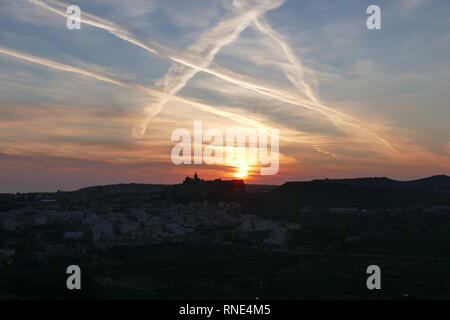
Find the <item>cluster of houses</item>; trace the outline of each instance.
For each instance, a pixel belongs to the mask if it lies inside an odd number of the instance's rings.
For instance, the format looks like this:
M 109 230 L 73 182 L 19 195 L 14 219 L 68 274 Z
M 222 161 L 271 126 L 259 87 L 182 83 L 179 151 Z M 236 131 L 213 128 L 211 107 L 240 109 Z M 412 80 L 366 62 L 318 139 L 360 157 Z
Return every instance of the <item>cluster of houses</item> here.
M 58 257 L 71 252 L 81 255 L 89 251 L 85 244 L 102 249 L 120 245 L 137 245 L 197 241 L 220 241 L 224 238 L 230 239 L 234 237 L 267 246 L 284 247 L 288 238 L 289 232 L 293 230 L 300 230 L 300 224 L 274 221 L 243 213 L 241 207 L 238 203 L 226 202 L 211 203 L 206 201 L 185 203 L 166 203 L 162 206 L 142 208 L 134 208 L 120 211 L 102 212 L 94 212 L 87 210 L 61 210 L 54 206 L 49 208 L 36 210 L 28 209 L 20 209 L 0 213 L 0 228 L 16 234 L 21 232 L 29 237 L 35 235 L 34 245 L 42 244 L 45 248 L 40 250 L 42 258 Z M 0 261 L 9 261 L 13 252 L 0 250 Z M 52 234 L 54 238 L 48 238 L 45 234 Z M 252 236 L 259 233 L 258 237 Z

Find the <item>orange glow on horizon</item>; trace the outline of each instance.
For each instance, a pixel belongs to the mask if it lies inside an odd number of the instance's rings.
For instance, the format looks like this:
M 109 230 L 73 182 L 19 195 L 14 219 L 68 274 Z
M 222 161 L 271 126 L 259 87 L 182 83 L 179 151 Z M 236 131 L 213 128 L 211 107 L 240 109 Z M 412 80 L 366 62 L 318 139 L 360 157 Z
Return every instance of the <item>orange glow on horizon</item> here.
M 251 168 L 246 164 L 243 161 L 236 166 L 236 170 L 233 175 L 234 175 L 235 178 L 243 179 L 248 177 L 249 176 L 249 172 Z

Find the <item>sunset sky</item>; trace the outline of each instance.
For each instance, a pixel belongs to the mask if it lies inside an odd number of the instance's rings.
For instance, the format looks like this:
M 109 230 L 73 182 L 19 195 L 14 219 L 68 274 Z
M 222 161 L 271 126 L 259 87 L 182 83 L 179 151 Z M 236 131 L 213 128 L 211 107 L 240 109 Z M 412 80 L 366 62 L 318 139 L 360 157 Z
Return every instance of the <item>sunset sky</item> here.
M 53 0 L 1 0 L 0 21 L 0 192 L 16 192 L 70 190 L 93 185 L 117 183 L 176 183 L 196 171 L 204 178 L 233 178 L 240 170 L 232 165 L 173 165 L 170 155 L 175 142 L 171 141 L 171 133 L 178 128 L 193 130 L 194 121 L 202 121 L 205 128 L 225 130 L 229 128 L 274 128 L 280 131 L 280 170 L 275 176 L 262 176 L 249 164 L 247 183 L 282 183 L 286 181 L 346 177 L 383 176 L 406 180 L 437 174 L 450 174 L 450 2 L 446 0 L 359 0 L 337 1 L 313 0 L 70 0 L 82 9 L 82 30 L 67 30 L 65 12 L 69 4 Z M 381 6 L 382 30 L 370 30 L 366 27 L 367 7 L 372 4 Z

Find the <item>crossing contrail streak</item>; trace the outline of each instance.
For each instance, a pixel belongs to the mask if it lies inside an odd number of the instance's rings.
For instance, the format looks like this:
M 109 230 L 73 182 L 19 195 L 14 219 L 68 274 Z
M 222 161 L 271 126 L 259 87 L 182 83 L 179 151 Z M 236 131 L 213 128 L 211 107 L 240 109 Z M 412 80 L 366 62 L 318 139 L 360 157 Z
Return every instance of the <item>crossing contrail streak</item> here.
M 195 43 L 187 48 L 187 51 L 206 57 L 203 67 L 209 66 L 213 61 L 216 55 L 222 47 L 235 41 L 239 36 L 252 22 L 259 23 L 258 17 L 263 16 L 266 12 L 282 5 L 286 0 L 276 1 L 271 0 L 267 3 L 263 3 L 260 8 L 244 9 L 239 4 L 235 4 L 241 11 L 223 20 L 213 28 L 205 32 L 197 39 Z M 185 87 L 189 80 L 197 74 L 199 70 L 190 68 L 179 64 L 173 64 L 160 82 L 162 82 L 162 90 L 173 95 L 177 94 L 181 89 Z M 147 107 L 148 116 L 140 127 L 134 128 L 135 133 L 137 130 L 139 135 L 143 135 L 149 122 L 155 116 L 162 110 L 170 99 L 169 97 Z M 303 76 L 303 68 L 290 47 L 283 43 L 284 47 L 291 50 L 288 55 L 289 60 L 295 67 L 293 74 L 295 77 L 298 73 L 301 81 Z M 326 151 L 313 143 L 312 148 L 329 156 L 334 154 Z M 271 37 L 274 31 L 270 32 L 260 27 L 258 31 L 269 33 Z M 285 72 L 286 76 L 289 78 L 290 74 Z M 299 82 L 292 81 L 295 85 Z M 308 86 L 305 83 L 304 87 Z
M 100 81 L 109 83 L 123 87 L 135 89 L 156 97 L 163 99 L 170 95 L 159 90 L 151 88 L 129 80 L 125 80 L 111 75 L 103 74 L 99 72 L 95 72 L 61 63 L 51 60 L 35 56 L 9 49 L 10 48 L 0 47 L 0 53 L 14 58 L 48 67 L 56 70 L 74 73 Z M 231 112 L 220 110 L 218 106 L 210 105 L 193 99 L 176 96 L 172 96 L 173 100 L 178 102 L 190 104 L 200 110 L 214 114 L 237 122 L 247 126 L 251 126 L 257 128 L 269 128 L 260 122 L 238 114 Z M 287 141 L 295 141 L 287 137 L 280 138 Z
M 306 108 L 318 112 L 326 117 L 340 127 L 348 125 L 365 131 L 383 143 L 392 150 L 394 150 L 387 141 L 379 137 L 377 133 L 378 128 L 374 127 L 332 108 L 303 97 L 288 91 L 260 84 L 256 80 L 216 66 L 203 67 L 204 58 L 191 53 L 181 52 L 169 46 L 164 45 L 157 41 L 147 36 L 139 35 L 110 21 L 85 12 L 83 12 L 81 19 L 83 23 L 105 30 L 122 39 L 138 46 L 152 53 L 157 54 L 189 67 L 215 76 L 226 81 L 259 93 L 273 99 L 290 104 Z M 69 4 L 56 0 L 27 0 L 40 6 L 45 9 L 68 18 L 68 14 L 64 10 Z M 54 6 L 49 5 L 51 2 Z
M 223 20 L 214 27 L 206 32 L 192 45 L 188 47 L 186 51 L 203 56 L 204 60 L 201 65 L 203 68 L 209 67 L 214 60 L 221 48 L 235 41 L 239 36 L 249 25 L 255 18 L 262 15 L 268 11 L 277 8 L 283 4 L 286 0 L 279 0 L 277 1 L 269 0 L 256 7 Z M 162 91 L 175 95 L 186 86 L 189 80 L 201 71 L 178 63 L 171 66 L 169 70 L 160 82 L 162 85 Z M 136 128 L 140 135 L 143 135 L 147 126 L 151 119 L 159 113 L 170 99 L 169 97 L 151 105 L 146 108 L 148 116 L 144 121 L 140 128 Z
M 281 67 L 285 75 L 288 79 L 296 88 L 305 93 L 308 98 L 319 106 L 326 108 L 326 106 L 321 103 L 313 88 L 313 86 L 309 84 L 305 77 L 308 73 L 314 83 L 316 83 L 315 75 L 307 71 L 304 65 L 298 57 L 289 43 L 282 35 L 275 31 L 263 16 L 253 16 L 253 25 L 255 29 L 265 35 L 277 45 L 281 48 L 290 65 Z M 239 10 L 245 10 L 244 5 L 240 0 L 233 0 L 234 7 Z M 382 142 L 393 151 L 395 151 L 387 141 L 377 136 L 377 139 Z
M 285 75 L 292 84 L 314 102 L 319 103 L 319 101 L 311 85 L 305 80 L 306 73 L 306 68 L 295 53 L 293 49 L 286 39 L 280 34 L 274 30 L 264 17 L 253 16 L 252 26 L 256 31 L 260 32 L 268 38 L 268 40 L 274 42 L 276 46 L 280 46 L 284 54 L 290 65 L 281 66 Z M 247 10 L 241 0 L 233 0 L 233 5 L 238 11 Z M 312 80 L 316 82 L 314 75 L 311 73 Z M 269 48 L 274 49 L 270 45 L 266 42 Z

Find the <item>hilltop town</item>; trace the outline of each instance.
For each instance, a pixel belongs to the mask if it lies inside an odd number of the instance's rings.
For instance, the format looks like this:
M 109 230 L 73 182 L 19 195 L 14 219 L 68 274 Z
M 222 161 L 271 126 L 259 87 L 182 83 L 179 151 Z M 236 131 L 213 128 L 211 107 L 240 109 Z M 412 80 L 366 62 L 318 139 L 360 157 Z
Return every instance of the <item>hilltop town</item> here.
M 173 186 L 148 186 L 130 185 L 95 187 L 71 193 L 60 192 L 52 194 L 19 194 L 12 196 L 12 202 L 21 207 L 0 213 L 0 227 L 6 232 L 24 235 L 24 239 L 15 237 L 14 240 L 0 242 L 0 265 L 26 261 L 46 262 L 56 258 L 70 258 L 87 256 L 97 249 L 105 250 L 115 246 L 136 246 L 154 244 L 189 242 L 221 242 L 226 244 L 261 247 L 277 249 L 284 248 L 290 232 L 300 230 L 300 224 L 281 221 L 274 221 L 246 213 L 240 204 L 233 202 L 199 200 L 211 194 L 219 193 L 225 196 L 245 192 L 245 186 L 242 180 L 224 181 L 220 180 L 204 181 L 195 174 L 193 178 L 187 177 L 182 184 Z M 22 247 L 21 242 L 28 244 Z
M 44 296 L 53 297 L 68 294 L 63 286 L 66 267 L 71 264 L 81 265 L 89 284 L 91 297 L 120 297 L 131 294 L 147 298 L 180 298 L 191 297 L 193 290 L 202 298 L 213 296 L 219 298 L 252 298 L 256 297 L 288 298 L 311 297 L 311 291 L 306 289 L 315 283 L 323 287 L 314 294 L 339 296 L 341 292 L 329 293 L 339 287 L 317 279 L 325 274 L 320 270 L 336 273 L 336 281 L 355 271 L 355 263 L 361 267 L 382 260 L 385 273 L 401 277 L 395 270 L 413 267 L 402 283 L 411 283 L 422 277 L 432 277 L 428 286 L 411 288 L 396 282 L 382 292 L 384 297 L 404 294 L 421 296 L 450 295 L 449 283 L 440 281 L 450 265 L 450 248 L 447 239 L 450 225 L 449 178 L 444 176 L 406 182 L 378 178 L 292 182 L 279 186 L 246 185 L 243 180 L 203 180 L 196 174 L 175 185 L 127 184 L 95 186 L 69 192 L 0 194 L 0 297 L 12 295 L 22 297 Z M 368 294 L 354 289 L 355 298 Z M 353 285 L 358 289 L 360 285 L 355 276 Z M 428 263 L 439 260 L 439 265 Z

